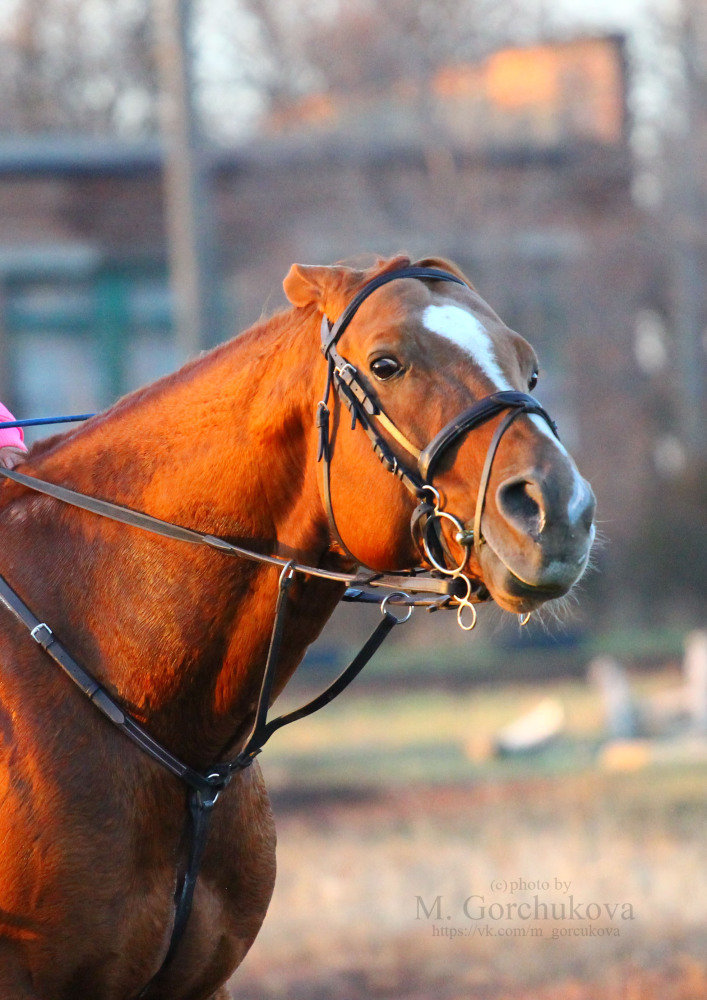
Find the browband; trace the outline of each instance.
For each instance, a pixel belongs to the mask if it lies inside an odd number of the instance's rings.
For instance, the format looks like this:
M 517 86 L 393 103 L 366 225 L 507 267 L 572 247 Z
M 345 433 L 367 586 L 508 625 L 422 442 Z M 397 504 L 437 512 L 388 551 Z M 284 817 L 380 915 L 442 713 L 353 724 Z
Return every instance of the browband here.
M 404 278 L 412 278 L 449 281 L 468 287 L 465 281 L 459 277 L 441 269 L 429 267 L 408 266 L 400 269 L 386 272 L 379 275 L 370 280 L 356 295 L 349 303 L 335 323 L 331 327 L 325 316 L 322 326 L 322 352 L 327 357 L 331 347 L 336 344 L 362 303 L 378 288 L 392 281 Z

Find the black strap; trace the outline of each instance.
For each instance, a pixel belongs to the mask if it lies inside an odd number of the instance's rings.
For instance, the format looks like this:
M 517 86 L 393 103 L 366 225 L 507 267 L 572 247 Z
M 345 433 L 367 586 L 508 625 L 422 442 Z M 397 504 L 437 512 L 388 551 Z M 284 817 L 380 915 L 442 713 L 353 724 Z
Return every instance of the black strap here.
M 523 413 L 534 413 L 542 416 L 557 437 L 556 425 L 538 401 L 528 394 L 512 390 L 496 392 L 480 400 L 452 420 L 420 451 L 393 425 L 361 379 L 357 369 L 338 352 L 337 343 L 365 299 L 384 284 L 405 277 L 443 280 L 465 285 L 463 280 L 445 270 L 411 266 L 379 275 L 364 286 L 346 307 L 336 322 L 331 326 L 326 315 L 322 316 L 321 331 L 322 351 L 328 362 L 324 396 L 318 405 L 317 422 L 319 433 L 318 461 L 323 462 L 323 497 L 331 532 L 345 554 L 355 562 L 360 562 L 343 539 L 336 521 L 331 494 L 331 448 L 329 398 L 332 387 L 352 415 L 352 429 L 359 423 L 370 439 L 374 452 L 387 470 L 396 475 L 419 502 L 411 520 L 412 538 L 419 542 L 422 533 L 435 552 L 434 566 L 441 568 L 448 565 L 451 557 L 437 519 L 429 515 L 429 497 L 425 491 L 430 488 L 436 466 L 444 453 L 461 436 L 506 411 L 512 411 L 494 438 L 488 453 L 477 497 L 475 524 L 473 534 L 474 543 L 478 556 L 482 539 L 480 524 L 492 463 L 501 437 L 516 417 Z M 417 460 L 417 470 L 400 461 L 373 424 L 377 417 L 378 422 L 385 420 L 388 430 Z
M 399 620 L 386 610 L 383 618 L 354 659 L 322 693 L 297 709 L 276 718 L 268 722 L 263 718 L 262 724 L 254 731 L 249 741 L 251 745 L 249 752 L 250 759 L 259 753 L 266 741 L 280 728 L 310 715 L 326 706 L 349 685 L 367 664 Z
M 318 405 L 317 412 L 317 424 L 319 432 L 318 461 L 322 463 L 323 500 L 329 526 L 334 538 L 347 558 L 355 565 L 359 565 L 360 561 L 350 550 L 344 541 L 338 528 L 334 512 L 331 491 L 331 445 L 329 425 L 330 417 L 330 410 L 323 399 Z
M 97 709 L 146 754 L 193 789 L 208 795 L 224 785 L 224 776 L 215 773 L 211 776 L 198 772 L 175 756 L 150 735 L 137 720 L 127 713 L 87 671 L 79 665 L 57 639 L 49 626 L 38 619 L 2 576 L 0 576 L 0 602 L 18 622 L 25 626 L 34 640 L 61 669 Z
M 486 498 L 493 462 L 502 437 L 514 421 L 525 411 L 521 407 L 507 412 L 496 428 L 487 452 L 479 484 L 475 509 L 473 532 L 473 539 L 474 549 L 478 560 L 481 561 L 481 548 L 484 543 L 481 527 Z
M 343 539 L 337 525 L 331 495 L 331 455 L 329 397 L 332 387 L 351 414 L 353 429 L 358 421 L 371 441 L 374 452 L 387 470 L 396 476 L 416 499 L 422 499 L 424 483 L 415 470 L 400 462 L 383 437 L 370 422 L 381 410 L 360 379 L 356 368 L 338 353 L 335 346 L 363 302 L 380 287 L 395 280 L 406 278 L 449 281 L 466 287 L 466 281 L 442 269 L 410 266 L 380 274 L 369 281 L 353 298 L 332 326 L 325 314 L 322 318 L 321 329 L 322 351 L 328 362 L 325 391 L 317 410 L 317 423 L 319 430 L 318 461 L 323 461 L 323 485 L 324 503 L 332 534 L 345 554 L 356 564 L 361 563 Z
M 73 506 L 121 523 L 190 544 L 205 545 L 231 555 L 258 560 L 276 565 L 284 565 L 287 560 L 251 552 L 216 536 L 186 528 L 110 501 L 102 500 L 57 484 L 44 481 L 17 471 L 0 468 L 1 475 L 31 489 Z
M 535 413 L 543 416 L 557 437 L 557 429 L 553 421 L 537 400 L 528 394 L 516 391 L 501 391 L 483 398 L 448 423 L 422 451 L 418 464 L 420 473 L 427 482 L 433 478 L 436 464 L 447 449 L 462 435 L 488 421 L 505 410 L 512 409 L 527 413 Z
M 236 766 L 245 767 L 249 765 L 256 755 L 260 753 L 270 734 L 263 736 L 266 729 L 267 716 L 284 629 L 288 594 L 293 578 L 293 563 L 284 568 L 280 576 L 275 615 L 265 669 L 263 675 L 253 726 L 244 746 L 235 762 Z
M 137 996 L 136 1000 L 143 1000 L 156 980 L 172 962 L 187 926 L 193 903 L 195 889 L 208 838 L 213 809 L 218 796 L 205 797 L 199 792 L 192 790 L 188 794 L 187 813 L 187 834 L 189 846 L 186 867 L 177 882 L 174 899 L 174 917 L 169 944 L 163 960 L 159 967 Z
M 356 295 L 349 303 L 329 331 L 325 340 L 322 345 L 322 350 L 326 357 L 332 345 L 336 343 L 363 302 L 376 290 L 389 282 L 403 278 L 411 278 L 449 281 L 468 287 L 463 279 L 449 272 L 437 268 L 410 266 L 380 274 L 369 281 Z
M 184 782 L 189 788 L 188 805 L 190 829 L 188 861 L 176 889 L 174 923 L 166 955 L 157 971 L 138 995 L 139 1000 L 171 962 L 188 923 L 196 884 L 209 832 L 211 815 L 219 795 L 235 773 L 249 766 L 273 733 L 284 726 L 307 716 L 325 706 L 347 687 L 366 665 L 399 620 L 385 609 L 382 620 L 354 659 L 325 691 L 298 709 L 268 722 L 267 717 L 284 629 L 289 589 L 295 572 L 295 564 L 290 560 L 280 575 L 275 618 L 253 727 L 243 749 L 233 761 L 217 764 L 203 773 L 191 768 L 154 739 L 132 716 L 123 709 L 93 677 L 78 664 L 57 639 L 49 626 L 39 620 L 0 574 L 0 603 L 28 630 L 35 641 L 106 718 L 155 761 Z M 394 595 L 404 599 L 406 594 Z

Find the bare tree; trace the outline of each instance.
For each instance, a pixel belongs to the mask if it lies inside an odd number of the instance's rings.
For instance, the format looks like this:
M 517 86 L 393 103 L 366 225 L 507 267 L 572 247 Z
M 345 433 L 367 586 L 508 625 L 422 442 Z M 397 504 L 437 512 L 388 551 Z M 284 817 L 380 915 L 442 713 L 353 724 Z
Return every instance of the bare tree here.
M 449 61 L 468 61 L 503 43 L 529 36 L 535 20 L 534 8 L 515 0 L 352 0 L 321 4 L 310 0 L 193 0 L 193 49 L 198 99 L 207 130 L 216 138 L 233 141 L 269 109 L 282 107 L 310 92 L 378 91 L 399 81 L 422 86 L 436 68 Z M 157 76 L 154 59 L 151 0 L 7 0 L 0 11 L 0 129 L 29 133 L 56 130 L 142 135 L 157 130 Z
M 4 97 L 0 105 L 0 127 L 5 131 L 28 133 L 65 130 L 92 133 L 109 131 L 138 134 L 154 129 L 156 84 L 149 10 L 144 0 L 37 0 L 15 0 L 0 13 L 0 85 Z
M 272 97 L 290 98 L 313 86 L 326 90 L 357 90 L 387 86 L 397 81 L 412 81 L 427 76 L 448 61 L 471 61 L 500 44 L 520 40 L 533 23 L 532 5 L 496 0 L 385 0 L 348 0 L 317 10 L 317 6 L 296 0 L 286 4 L 275 0 L 244 0 L 244 4 L 260 24 L 267 49 L 276 63 L 277 82 Z

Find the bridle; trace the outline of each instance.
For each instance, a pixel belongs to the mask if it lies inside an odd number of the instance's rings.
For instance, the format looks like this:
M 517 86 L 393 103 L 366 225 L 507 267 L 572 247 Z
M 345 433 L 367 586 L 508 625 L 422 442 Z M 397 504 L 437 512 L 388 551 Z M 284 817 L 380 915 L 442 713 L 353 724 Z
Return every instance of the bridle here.
M 537 414 L 545 420 L 555 436 L 559 436 L 555 423 L 536 399 L 526 393 L 515 391 L 499 391 L 481 399 L 446 424 L 421 450 L 397 427 L 368 388 L 356 367 L 338 352 L 338 342 L 364 301 L 380 287 L 392 281 L 408 278 L 450 282 L 468 287 L 463 278 L 438 268 L 409 266 L 380 274 L 363 286 L 332 325 L 325 314 L 321 324 L 321 350 L 327 362 L 327 376 L 323 397 L 317 408 L 317 423 L 319 430 L 318 460 L 323 463 L 324 501 L 332 534 L 346 555 L 356 564 L 360 562 L 342 538 L 335 519 L 331 491 L 331 467 L 333 452 L 330 425 L 329 398 L 333 389 L 351 414 L 351 429 L 359 424 L 368 436 L 374 452 L 386 469 L 400 480 L 417 502 L 411 517 L 411 533 L 435 571 L 461 581 L 462 590 L 455 590 L 458 621 L 462 629 L 472 629 L 477 619 L 474 604 L 489 597 L 481 580 L 474 581 L 465 571 L 472 544 L 478 560 L 483 546 L 482 520 L 494 458 L 502 437 L 517 418 L 524 414 Z M 454 514 L 442 509 L 440 492 L 433 486 L 434 475 L 444 454 L 463 436 L 501 414 L 505 414 L 495 431 L 487 451 L 477 493 L 473 528 L 468 530 Z M 446 519 L 455 529 L 455 540 L 462 548 L 462 560 L 456 565 L 447 547 L 441 528 Z M 379 429 L 383 430 L 416 461 L 414 467 L 399 458 Z M 471 622 L 465 625 L 462 613 L 468 608 L 471 612 Z
M 318 406 L 319 459 L 324 464 L 324 498 L 332 534 L 354 562 L 359 563 L 340 537 L 333 512 L 330 477 L 333 447 L 329 431 L 329 397 L 333 389 L 352 415 L 352 427 L 360 423 L 384 467 L 401 481 L 417 502 L 411 518 L 411 528 L 434 572 L 406 571 L 396 575 L 365 571 L 346 573 L 312 566 L 244 548 L 218 536 L 191 529 L 12 470 L 0 468 L 0 476 L 68 504 L 127 525 L 185 543 L 210 547 L 228 556 L 255 561 L 281 569 L 273 626 L 253 725 L 241 751 L 230 761 L 220 761 L 203 771 L 196 770 L 163 746 L 71 656 L 47 623 L 38 618 L 4 578 L 0 575 L 0 606 L 4 607 L 97 709 L 150 758 L 182 781 L 188 791 L 188 814 L 191 833 L 187 863 L 178 880 L 171 937 L 162 964 L 137 997 L 142 997 L 172 961 L 187 925 L 214 806 L 233 776 L 249 766 L 275 731 L 324 707 L 353 681 L 395 626 L 408 618 L 397 617 L 388 606 L 396 603 L 409 606 L 424 605 L 432 610 L 455 604 L 461 628 L 472 629 L 477 615 L 472 601 L 487 599 L 482 582 L 475 582 L 464 572 L 471 544 L 479 554 L 483 540 L 481 522 L 493 460 L 503 434 L 522 413 L 539 414 L 557 435 L 553 421 L 536 400 L 524 393 L 504 390 L 481 399 L 444 426 L 423 450 L 417 449 L 387 416 L 353 365 L 338 353 L 337 343 L 364 300 L 381 286 L 396 279 L 413 278 L 453 282 L 466 287 L 464 280 L 441 269 L 410 266 L 376 276 L 361 289 L 334 324 L 322 318 L 322 351 L 328 363 L 324 396 Z M 295 710 L 268 721 L 268 712 L 282 642 L 290 588 L 296 575 L 323 578 L 348 587 L 343 599 L 380 603 L 383 618 L 352 662 L 321 694 Z M 442 509 L 440 494 L 431 482 L 441 458 L 460 437 L 505 412 L 489 445 L 478 489 L 473 531 L 466 530 L 455 515 Z M 442 542 L 440 526 L 445 519 L 452 523 L 465 556 L 461 564 L 450 566 Z M 87 419 L 90 413 L 79 416 L 8 422 L 2 427 Z M 380 430 L 379 426 L 417 462 L 414 467 L 399 459 Z M 461 618 L 466 607 L 474 614 L 470 625 Z M 371 595 L 378 588 L 388 589 L 387 597 Z

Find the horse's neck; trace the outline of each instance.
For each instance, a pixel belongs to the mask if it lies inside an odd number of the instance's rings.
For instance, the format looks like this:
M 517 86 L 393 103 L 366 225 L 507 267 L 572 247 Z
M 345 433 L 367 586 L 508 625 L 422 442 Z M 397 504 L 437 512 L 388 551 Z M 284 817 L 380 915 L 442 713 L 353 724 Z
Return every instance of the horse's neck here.
M 255 538 L 274 538 L 270 533 L 296 499 L 307 455 L 304 438 L 313 431 L 314 392 L 312 374 L 317 346 L 285 314 L 212 352 L 174 374 L 120 401 L 116 406 L 57 445 L 38 454 L 34 470 L 91 492 L 97 491 L 121 503 L 141 506 L 160 518 L 188 523 L 213 532 L 236 534 L 241 531 Z M 291 482 L 292 465 L 296 464 L 298 476 Z
M 202 531 L 229 537 L 245 546 L 291 555 L 304 562 L 320 561 L 328 544 L 316 483 L 315 410 L 315 335 L 281 319 L 222 348 L 150 388 L 127 398 L 102 418 L 37 456 L 30 466 L 32 473 Z M 73 652 L 113 688 L 169 744 L 195 760 L 213 755 L 239 728 L 247 728 L 246 717 L 254 704 L 272 622 L 278 570 L 147 534 L 38 499 L 22 500 L 33 513 L 25 527 L 42 572 L 24 576 L 23 589 L 42 615 L 63 627 Z M 297 583 L 294 596 L 298 613 L 291 622 L 277 686 L 281 687 L 331 612 L 339 595 L 331 584 Z

